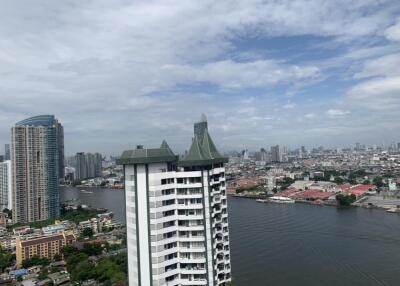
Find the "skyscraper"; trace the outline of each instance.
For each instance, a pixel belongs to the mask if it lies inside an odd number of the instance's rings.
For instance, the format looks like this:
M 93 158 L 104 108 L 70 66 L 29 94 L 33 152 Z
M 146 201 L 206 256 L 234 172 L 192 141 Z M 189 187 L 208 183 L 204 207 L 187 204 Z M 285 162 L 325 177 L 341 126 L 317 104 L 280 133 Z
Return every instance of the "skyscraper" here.
M 271 161 L 274 162 L 281 162 L 282 160 L 282 151 L 279 145 L 275 145 L 277 146 L 272 146 L 271 149 Z
M 10 160 L 10 146 L 9 144 L 5 144 L 5 147 L 4 160 Z
M 5 208 L 10 209 L 12 209 L 12 198 L 11 177 L 11 160 L 6 160 L 8 161 L 0 162 L 0 211 L 4 210 Z
M 83 180 L 89 178 L 101 177 L 102 165 L 102 155 L 98 153 L 86 153 L 80 152 L 76 154 L 75 159 L 75 179 L 78 180 Z
M 228 161 L 217 150 L 208 132 L 206 122 L 202 120 L 201 124 L 195 123 L 195 134 L 190 148 L 184 158 L 179 160 L 164 140 L 160 148 L 144 149 L 140 146 L 134 150 L 125 151 L 118 160 L 119 164 L 124 165 L 125 179 L 129 280 L 129 286 L 138 285 L 222 285 L 231 280 L 227 201 L 225 190 L 225 171 L 224 164 Z
M 63 153 L 64 143 L 59 141 L 63 138 L 63 130 L 61 124 L 51 115 L 40 115 L 18 122 L 12 129 L 11 147 L 12 169 L 13 216 L 13 221 L 24 223 L 47 219 L 59 215 L 59 174 L 61 167 L 65 164 L 60 162 L 60 157 L 64 157 Z

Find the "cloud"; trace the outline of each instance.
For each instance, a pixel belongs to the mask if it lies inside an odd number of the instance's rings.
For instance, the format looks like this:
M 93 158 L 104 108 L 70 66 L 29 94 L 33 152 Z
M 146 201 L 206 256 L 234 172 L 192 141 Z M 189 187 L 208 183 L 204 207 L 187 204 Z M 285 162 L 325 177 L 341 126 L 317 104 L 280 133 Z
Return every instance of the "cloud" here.
M 400 75 L 400 53 L 396 53 L 366 61 L 364 64 L 363 69 L 359 72 L 355 74 L 355 78 L 361 78 L 381 76 L 393 76 Z
M 286 109 L 292 109 L 296 107 L 296 104 L 294 103 L 286 103 L 284 106 L 283 104 L 283 108 Z
M 353 87 L 348 91 L 347 96 L 352 102 L 364 107 L 371 109 L 378 110 L 397 110 L 400 106 L 400 76 L 395 76 L 397 77 L 380 78 L 367 81 L 361 83 Z
M 344 93 L 346 101 L 358 102 L 363 92 L 365 102 L 376 102 L 375 96 L 385 98 L 394 106 L 396 101 L 385 84 L 389 82 L 394 94 L 398 51 L 381 43 L 384 36 L 394 42 L 398 24 L 394 25 L 400 5 L 397 1 L 298 0 L 198 1 L 127 1 L 123 0 L 107 1 L 51 1 L 37 0 L 34 5 L 28 1 L 9 1 L 1 4 L 0 15 L 0 144 L 9 141 L 9 129 L 18 120 L 41 113 L 55 114 L 65 126 L 67 154 L 82 150 L 116 153 L 138 143 L 157 145 L 160 138 L 166 137 L 181 152 L 190 142 L 192 124 L 202 112 L 208 113 L 211 127 L 217 131 L 215 140 L 228 149 L 250 140 L 254 146 L 265 144 L 270 138 L 276 142 L 293 140 L 298 128 L 293 118 L 315 118 L 315 110 L 342 109 L 333 102 Z M 336 91 L 343 78 L 329 83 L 331 78 L 344 76 L 337 68 L 345 69 L 357 61 L 356 76 L 352 74 L 349 91 Z M 317 56 L 327 60 L 339 57 L 347 53 L 347 59 L 332 65 L 321 63 Z M 367 84 L 381 90 L 374 95 L 366 89 Z M 334 51 L 321 45 L 333 43 L 340 46 Z M 294 94 L 296 104 L 287 101 L 286 94 Z M 372 77 L 383 77 L 370 82 L 358 82 Z M 282 114 L 282 108 L 290 109 L 290 113 Z M 327 96 L 323 98 L 319 96 L 321 89 Z M 324 118 L 317 123 L 324 127 Z M 390 51 L 392 57 L 384 58 Z M 394 118 L 385 118 L 389 123 Z
M 329 117 L 333 118 L 340 117 L 350 114 L 350 112 L 348 111 L 337 109 L 328 109 L 326 113 Z
M 230 60 L 226 60 L 206 64 L 201 66 L 183 66 L 169 65 L 162 67 L 166 72 L 176 78 L 178 82 L 191 83 L 196 82 L 200 82 L 215 84 L 221 87 L 232 88 L 261 87 L 271 86 L 283 82 L 288 82 L 303 79 L 318 77 L 319 71 L 317 67 L 307 66 L 303 67 L 292 65 L 287 65 L 274 61 L 269 61 L 261 60 L 249 62 L 237 62 Z
M 308 113 L 304 115 L 304 118 L 308 119 L 312 119 L 315 118 L 315 114 L 313 113 Z
M 384 33 L 387 39 L 393 41 L 400 41 L 400 19 L 399 19 L 396 24 L 388 28 Z

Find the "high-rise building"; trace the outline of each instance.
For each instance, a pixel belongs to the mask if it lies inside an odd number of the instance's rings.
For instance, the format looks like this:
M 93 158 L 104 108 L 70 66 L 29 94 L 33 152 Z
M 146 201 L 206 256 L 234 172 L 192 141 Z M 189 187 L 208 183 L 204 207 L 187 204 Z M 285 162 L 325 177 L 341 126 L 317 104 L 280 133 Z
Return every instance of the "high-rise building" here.
M 81 180 L 87 178 L 87 173 L 86 160 L 85 153 L 81 152 L 80 152 L 76 154 L 75 159 L 76 166 L 75 164 L 75 179 L 77 180 Z
M 140 146 L 134 150 L 125 151 L 116 163 L 124 166 L 125 179 L 129 285 L 157 285 L 161 286 L 172 285 L 223 285 L 231 279 L 227 199 L 225 189 L 225 170 L 224 165 L 228 160 L 218 152 L 207 130 L 207 126 L 195 124 L 195 134 L 190 149 L 181 160 L 173 153 L 164 140 L 160 148 L 144 149 Z
M 13 213 L 13 221 L 23 223 L 44 220 L 59 215 L 59 178 L 60 166 L 65 164 L 60 162 L 60 158 L 63 148 L 63 142 L 58 142 L 61 140 L 62 126 L 52 115 L 40 115 L 20 121 L 12 128 L 11 149 L 12 173 Z
M 12 209 L 12 197 L 11 176 L 11 160 L 6 160 L 8 161 L 0 162 L 0 211 L 1 211 L 7 208 L 8 209 Z
M 9 144 L 5 144 L 5 147 L 4 160 L 10 160 L 10 146 Z
M 274 162 L 282 162 L 282 151 L 279 145 L 275 145 L 277 146 L 272 146 L 271 149 L 271 161 Z
M 202 113 L 200 121 L 194 124 L 194 135 L 198 137 L 199 138 L 203 138 L 205 132 L 207 131 L 208 127 L 207 118 L 204 113 L 203 115 Z
M 75 179 L 78 180 L 83 180 L 89 178 L 101 177 L 102 165 L 102 155 L 98 153 L 86 153 L 80 152 L 76 154 L 75 159 Z

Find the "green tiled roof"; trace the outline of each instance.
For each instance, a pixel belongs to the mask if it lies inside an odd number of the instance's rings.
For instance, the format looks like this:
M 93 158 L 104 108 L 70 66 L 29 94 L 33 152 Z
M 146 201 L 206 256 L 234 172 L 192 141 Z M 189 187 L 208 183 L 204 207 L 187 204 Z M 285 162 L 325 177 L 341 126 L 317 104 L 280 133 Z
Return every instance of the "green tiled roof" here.
M 117 160 L 117 164 L 121 165 L 136 164 L 143 164 L 163 162 L 177 162 L 179 166 L 187 167 L 192 166 L 202 166 L 228 162 L 228 158 L 221 155 L 218 151 L 206 128 L 201 138 L 198 137 L 201 135 L 195 135 L 188 152 L 184 157 L 184 158 L 178 161 L 178 156 L 175 155 L 165 140 L 161 144 L 160 148 L 146 149 L 139 149 L 124 151 L 121 157 Z
M 175 155 L 164 140 L 160 148 L 144 149 L 137 149 L 124 151 L 119 159 L 117 159 L 117 164 L 121 165 L 134 164 L 145 164 L 149 163 L 168 162 L 173 162 L 178 160 L 178 156 Z
M 220 163 L 224 163 L 229 162 L 227 158 L 222 156 L 218 151 L 209 134 L 207 130 L 206 130 L 201 140 L 196 136 L 194 137 L 191 145 L 189 151 L 183 159 L 178 162 L 178 165 L 183 166 L 200 166 Z

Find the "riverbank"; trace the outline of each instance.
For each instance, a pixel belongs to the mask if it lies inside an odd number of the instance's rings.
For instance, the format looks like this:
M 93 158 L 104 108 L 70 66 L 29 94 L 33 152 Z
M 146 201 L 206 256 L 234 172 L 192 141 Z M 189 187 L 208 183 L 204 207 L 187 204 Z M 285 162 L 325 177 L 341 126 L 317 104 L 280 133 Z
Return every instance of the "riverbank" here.
M 368 209 L 373 209 L 385 211 L 389 213 L 400 213 L 400 200 L 386 199 L 379 199 L 379 196 L 372 196 L 366 197 L 361 198 L 354 203 L 353 203 L 348 207 L 358 207 Z M 336 200 L 323 200 L 325 201 L 319 200 L 315 201 L 309 200 L 304 200 L 294 199 L 295 203 L 300 204 L 304 204 L 324 206 L 338 207 Z M 268 200 L 269 196 L 261 195 L 237 194 L 229 195 L 230 196 L 236 198 L 242 198 L 254 200 Z M 380 202 L 379 204 L 371 203 L 373 202 Z

